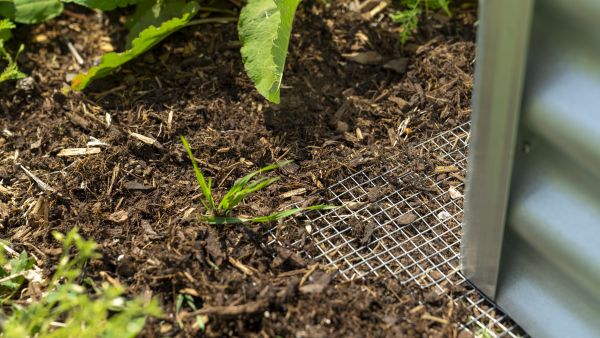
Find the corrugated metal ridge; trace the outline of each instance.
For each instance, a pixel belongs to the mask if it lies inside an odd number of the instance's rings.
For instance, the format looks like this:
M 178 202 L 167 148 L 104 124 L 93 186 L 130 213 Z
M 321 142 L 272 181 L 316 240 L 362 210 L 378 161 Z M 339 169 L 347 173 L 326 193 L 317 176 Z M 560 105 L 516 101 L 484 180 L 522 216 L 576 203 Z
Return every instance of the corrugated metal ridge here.
M 522 325 L 532 337 L 555 337 L 560 338 L 571 337 L 575 338 L 592 337 L 597 337 L 600 330 L 600 321 L 598 320 L 597 303 L 579 288 L 573 286 L 571 277 L 557 269 L 548 269 L 552 264 L 518 236 L 508 229 L 505 237 L 510 241 L 510 245 L 505 248 L 499 282 L 501 286 L 498 290 L 497 301 L 504 309 L 510 311 L 510 315 Z
M 577 167 L 551 148 L 540 146 L 540 150 L 533 151 L 531 157 L 527 162 L 527 173 L 518 178 L 514 187 L 508 221 L 510 229 L 516 233 L 555 266 L 572 278 L 575 283 L 572 287 L 584 289 L 588 296 L 600 300 L 600 245 L 595 239 L 600 238 L 600 199 L 597 181 L 587 173 L 582 173 Z
M 600 1 L 584 1 L 549 0 L 536 2 L 518 135 L 507 215 L 496 302 L 534 337 L 600 337 L 600 96 L 600 18 Z
M 554 60 L 547 66 L 543 67 L 544 73 L 536 83 L 535 92 L 529 93 L 524 110 L 524 125 L 531 131 L 541 136 L 590 173 L 600 175 L 600 126 L 600 108 L 597 103 L 600 95 L 600 62 L 595 53 L 580 45 L 570 46 L 562 46 L 558 43 L 558 48 L 565 50 L 578 50 L 577 54 L 566 51 L 558 55 L 553 56 Z

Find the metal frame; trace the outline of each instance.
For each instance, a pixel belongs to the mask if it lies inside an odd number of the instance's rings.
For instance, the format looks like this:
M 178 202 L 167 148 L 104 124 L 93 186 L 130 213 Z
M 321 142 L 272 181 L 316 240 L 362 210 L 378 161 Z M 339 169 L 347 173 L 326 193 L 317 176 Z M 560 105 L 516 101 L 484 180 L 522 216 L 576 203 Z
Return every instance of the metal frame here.
M 472 142 L 469 151 L 469 180 L 467 185 L 465 222 L 463 227 L 462 268 L 465 275 L 471 281 L 489 297 L 494 299 L 496 292 L 509 191 L 523 86 L 533 6 L 533 0 L 482 0 L 480 6 L 479 25 L 473 101 L 472 123 L 473 127 Z

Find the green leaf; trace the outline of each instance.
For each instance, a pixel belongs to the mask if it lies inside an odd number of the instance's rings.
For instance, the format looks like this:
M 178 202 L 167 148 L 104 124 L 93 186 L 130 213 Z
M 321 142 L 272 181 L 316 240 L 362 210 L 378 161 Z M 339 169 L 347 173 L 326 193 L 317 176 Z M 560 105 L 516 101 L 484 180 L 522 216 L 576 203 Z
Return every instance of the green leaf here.
M 250 180 L 259 174 L 274 170 L 278 168 L 286 165 L 294 161 L 285 161 L 283 162 L 269 165 L 262 168 L 256 171 L 250 173 L 242 178 L 238 179 L 231 188 L 222 199 L 219 204 L 218 209 L 226 210 L 226 211 L 230 210 L 238 204 L 239 204 L 244 197 L 253 192 L 263 188 L 275 182 L 278 178 L 255 190 L 249 192 L 247 191 L 240 196 L 240 193 L 246 189 L 249 184 Z
M 13 259 L 9 261 L 10 269 L 10 274 L 3 270 L 3 275 L 9 275 L 14 276 L 32 268 L 34 264 L 33 258 L 29 257 L 26 251 L 23 251 L 18 257 Z M 4 281 L 0 283 L 0 286 L 6 288 L 11 291 L 18 291 L 26 279 L 22 276 L 18 276 Z
M 280 90 L 290 38 L 294 15 L 300 0 L 250 0 L 241 12 L 238 27 L 240 40 L 242 44 L 241 53 L 246 70 L 249 76 L 255 84 L 258 91 L 266 98 L 275 103 L 280 103 Z
M 63 5 L 60 0 L 0 0 L 0 16 L 7 18 L 19 23 L 32 24 L 42 22 L 55 17 L 62 13 Z
M 132 41 L 132 47 L 124 52 L 119 53 L 113 52 L 103 56 L 99 65 L 91 68 L 87 73 L 77 75 L 72 82 L 72 88 L 75 90 L 84 90 L 91 81 L 107 76 L 114 70 L 129 61 L 147 51 L 173 33 L 184 27 L 196 13 L 198 10 L 198 6 L 196 2 L 191 2 L 181 9 L 180 16 L 164 22 L 159 27 L 151 26 L 143 30 L 138 37 Z
M 206 221 L 210 224 L 218 225 L 227 224 L 236 224 L 252 222 L 255 223 L 265 223 L 270 222 L 289 217 L 300 212 L 312 210 L 327 210 L 336 209 L 336 206 L 326 205 L 315 205 L 310 207 L 300 208 L 294 208 L 286 210 L 280 211 L 275 212 L 269 215 L 251 218 L 237 217 L 226 217 L 210 216 L 206 217 Z
M 204 177 L 198 166 L 194 157 L 190 146 L 186 139 L 182 136 L 180 136 L 182 142 L 185 148 L 192 163 L 197 180 L 198 183 L 202 191 L 204 196 L 205 196 L 206 202 L 202 201 L 206 209 L 212 212 L 215 208 L 214 200 L 213 199 L 211 189 L 212 181 L 210 180 L 207 182 Z
M 11 30 L 12 29 L 16 27 L 10 20 L 6 19 L 1 19 L 0 22 L 0 40 L 2 41 L 6 41 L 10 39 L 12 37 Z
M 27 76 L 19 70 L 15 60 L 23 50 L 25 46 L 21 45 L 14 59 L 6 50 L 4 47 L 4 41 L 8 40 L 11 36 L 10 30 L 16 26 L 8 20 L 4 19 L 5 20 L 0 20 L 0 58 L 5 60 L 7 64 L 6 68 L 0 73 L 0 83 L 9 80 L 13 80 L 23 78 Z
M 72 3 L 76 3 L 80 5 L 85 6 L 89 8 L 102 10 L 106 11 L 115 9 L 119 7 L 124 7 L 136 4 L 142 1 L 138 0 L 63 0 L 63 2 Z
M 128 25 L 129 31 L 126 44 L 129 49 L 133 40 L 145 29 L 150 26 L 158 26 L 163 22 L 179 16 L 181 15 L 182 10 L 186 5 L 186 0 L 141 0 L 138 4 L 135 12 L 128 21 Z
M 249 220 L 248 221 L 257 223 L 261 223 L 270 222 L 289 217 L 297 213 L 305 211 L 314 210 L 328 210 L 337 208 L 336 206 L 326 205 L 315 205 L 310 207 L 300 208 L 295 208 L 287 210 L 279 211 L 271 214 L 267 216 L 256 217 Z

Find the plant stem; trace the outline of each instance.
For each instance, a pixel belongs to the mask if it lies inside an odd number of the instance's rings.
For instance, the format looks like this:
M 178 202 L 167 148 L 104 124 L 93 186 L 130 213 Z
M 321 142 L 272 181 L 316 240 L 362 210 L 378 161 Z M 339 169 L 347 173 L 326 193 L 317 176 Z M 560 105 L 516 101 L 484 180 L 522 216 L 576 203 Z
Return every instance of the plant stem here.
M 201 19 L 193 20 L 189 22 L 185 25 L 186 27 L 203 24 L 216 23 L 224 23 L 235 22 L 239 19 L 236 17 L 216 17 L 214 18 L 205 18 Z

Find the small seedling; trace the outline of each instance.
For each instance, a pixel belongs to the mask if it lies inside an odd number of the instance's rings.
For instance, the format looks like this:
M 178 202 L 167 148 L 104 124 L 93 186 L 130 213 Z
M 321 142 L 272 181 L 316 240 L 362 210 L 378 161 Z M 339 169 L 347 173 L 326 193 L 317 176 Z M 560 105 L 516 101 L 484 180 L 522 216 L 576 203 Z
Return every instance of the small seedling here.
M 301 208 L 296 208 L 275 212 L 267 216 L 253 217 L 249 218 L 232 216 L 233 209 L 242 202 L 245 198 L 253 193 L 265 188 L 278 181 L 281 177 L 265 177 L 254 179 L 257 175 L 271 171 L 292 162 L 286 161 L 279 163 L 269 165 L 251 173 L 235 181 L 234 185 L 230 189 L 222 198 L 219 203 L 215 202 L 212 190 L 212 179 L 206 180 L 199 168 L 191 149 L 186 139 L 181 135 L 182 142 L 188 154 L 193 166 L 196 177 L 204 198 L 199 199 L 207 211 L 207 213 L 201 217 L 210 224 L 234 224 L 251 222 L 260 223 L 264 223 L 286 218 L 303 211 L 314 210 L 334 209 L 336 207 L 328 205 L 317 205 Z
M 20 56 L 18 55 L 23 52 L 24 46 L 20 45 L 19 49 L 15 57 L 13 58 L 4 47 L 4 43 L 11 38 L 11 29 L 15 28 L 14 24 L 8 20 L 0 18 L 0 60 L 4 60 L 4 63 L 6 63 L 6 67 L 0 72 L 0 83 L 9 80 L 14 80 L 24 78 L 26 75 L 19 70 L 16 63 L 16 59 Z
M 419 22 L 419 18 L 423 12 L 427 13 L 431 10 L 435 11 L 440 9 L 443 10 L 446 15 L 451 16 L 451 13 L 449 7 L 450 0 L 400 0 L 400 5 L 404 7 L 404 9 L 391 14 L 390 17 L 396 23 L 400 24 L 401 29 L 400 38 L 402 44 L 406 43 L 409 36 L 413 34 L 417 30 Z
M 119 285 L 114 285 L 104 282 L 97 285 L 90 279 L 82 279 L 84 266 L 91 259 L 101 257 L 96 251 L 96 244 L 91 240 L 86 240 L 79 235 L 76 227 L 66 234 L 53 233 L 54 237 L 63 244 L 61 256 L 48 283 L 37 282 L 38 286 L 47 285 L 47 289 L 31 302 L 14 301 L 11 296 L 23 287 L 28 276 L 26 272 L 34 273 L 33 267 L 34 261 L 24 252 L 17 258 L 7 261 L 4 256 L 4 250 L 0 250 L 0 262 L 3 267 L 0 271 L 0 276 L 10 273 L 9 278 L 3 277 L 4 282 L 0 284 L 0 295 L 3 299 L 1 312 L 2 326 L 0 337 L 12 338 L 23 337 L 95 337 L 116 338 L 137 336 L 144 326 L 147 316 L 160 317 L 162 313 L 156 300 L 146 301 L 141 298 L 129 299 L 125 297 L 125 288 Z M 83 282 L 92 285 L 91 291 L 79 282 Z M 10 266 L 10 272 L 5 268 Z M 26 277 L 19 278 L 11 276 Z

